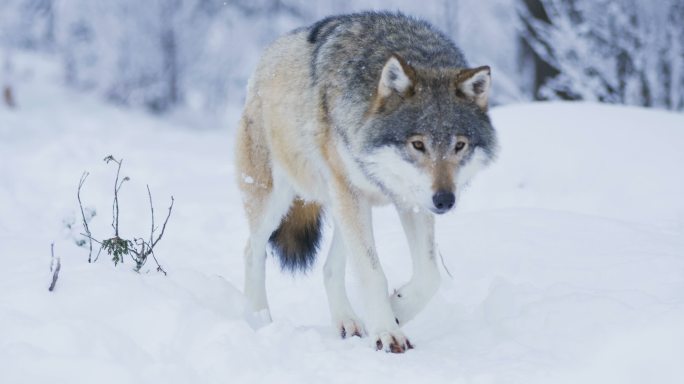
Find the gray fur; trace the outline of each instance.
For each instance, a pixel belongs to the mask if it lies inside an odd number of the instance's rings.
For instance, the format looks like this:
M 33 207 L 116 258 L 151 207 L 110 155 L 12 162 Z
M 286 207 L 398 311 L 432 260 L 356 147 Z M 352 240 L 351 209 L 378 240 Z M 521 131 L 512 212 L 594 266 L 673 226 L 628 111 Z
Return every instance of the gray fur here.
M 366 12 L 357 14 L 330 17 L 320 21 L 309 28 L 308 41 L 312 44 L 311 71 L 313 85 L 320 89 L 320 103 L 326 106 L 345 105 L 347 120 L 351 114 L 354 125 L 366 136 L 367 149 L 388 145 L 402 146 L 410 135 L 421 134 L 429 135 L 437 146 L 446 146 L 453 135 L 466 135 L 471 141 L 470 152 L 478 147 L 483 149 L 488 156 L 493 157 L 496 149 L 496 136 L 487 113 L 473 103 L 461 97 L 453 82 L 453 75 L 456 70 L 466 68 L 467 64 L 463 54 L 446 36 L 427 23 L 398 13 L 379 12 Z M 375 92 L 383 66 L 393 54 L 402 58 L 410 66 L 416 70 L 415 94 L 400 100 L 397 107 L 383 111 L 372 119 L 364 119 Z M 333 94 L 342 95 L 343 100 L 333 100 Z M 344 136 L 346 132 L 337 131 Z
M 315 46 L 312 58 L 313 76 L 315 80 L 321 79 L 320 72 L 337 72 L 342 62 L 344 70 L 338 72 L 351 87 L 358 89 L 357 95 L 367 100 L 367 94 L 362 93 L 361 88 L 376 81 L 378 73 L 392 53 L 398 54 L 412 66 L 463 68 L 467 66 L 464 56 L 461 52 L 446 36 L 426 22 L 409 17 L 400 13 L 380 12 L 366 12 L 355 14 L 329 17 L 314 24 L 310 29 L 308 41 Z

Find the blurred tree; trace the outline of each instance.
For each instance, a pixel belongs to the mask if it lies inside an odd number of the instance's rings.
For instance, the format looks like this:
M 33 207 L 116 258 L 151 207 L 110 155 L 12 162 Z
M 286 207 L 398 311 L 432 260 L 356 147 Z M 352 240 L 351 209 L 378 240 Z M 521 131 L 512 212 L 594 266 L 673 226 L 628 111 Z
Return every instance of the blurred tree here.
M 3 63 L 2 68 L 2 99 L 5 105 L 10 108 L 14 108 L 17 106 L 15 96 L 13 82 L 12 78 L 13 76 L 13 67 L 10 50 L 6 49 L 4 53 Z
M 521 47 L 519 55 L 520 55 L 519 69 L 522 76 L 527 79 L 522 84 L 526 93 L 538 98 L 540 89 L 549 79 L 558 75 L 558 70 L 549 64 L 537 53 L 523 36 L 527 35 L 520 35 L 520 43 Z M 536 19 L 546 23 L 550 23 L 549 17 L 546 13 L 543 5 L 540 0 L 519 0 L 524 3 L 525 9 L 530 13 L 528 14 Z M 526 32 L 536 37 L 536 31 L 528 28 Z M 527 25 L 522 26 L 527 27 Z
M 71 0 L 59 3 L 60 51 L 64 59 L 65 77 L 68 84 L 80 88 L 96 90 L 115 102 L 127 105 L 143 105 L 156 112 L 164 112 L 180 104 L 189 105 L 194 108 L 214 110 L 225 106 L 226 102 L 239 102 L 243 94 L 244 82 L 258 55 L 256 51 L 281 33 L 301 23 L 303 13 L 296 2 L 277 0 L 244 1 L 196 0 L 153 0 L 142 2 L 135 0 L 120 0 L 108 2 L 92 2 L 88 0 Z M 298 21 L 283 23 L 285 19 Z
M 524 1 L 520 2 L 518 9 L 523 24 L 521 31 L 524 39 L 538 57 L 556 70 L 557 74 L 547 78 L 539 87 L 537 97 L 549 99 L 579 99 L 676 109 L 684 109 L 684 95 L 682 89 L 684 78 L 684 22 L 682 0 L 666 0 L 656 3 L 645 0 L 574 0 L 570 1 L 552 0 Z M 542 4 L 544 17 L 540 17 L 540 10 L 533 8 L 534 4 Z
M 489 64 L 495 72 L 495 103 L 503 103 L 527 98 L 521 91 L 528 78 L 517 73 L 516 62 L 518 47 L 513 6 L 517 0 L 471 0 L 420 2 L 409 0 L 324 0 L 313 2 L 305 0 L 117 0 L 100 1 L 83 0 L 0 0 L 0 44 L 3 29 L 11 39 L 10 45 L 16 49 L 29 49 L 53 52 L 61 57 L 65 84 L 75 88 L 90 91 L 122 105 L 142 106 L 160 114 L 180 106 L 204 112 L 221 113 L 229 105 L 239 105 L 244 97 L 246 81 L 256 65 L 263 48 L 280 35 L 329 15 L 372 9 L 397 10 L 432 21 L 454 39 L 464 49 L 472 64 Z
M 10 108 L 16 107 L 13 64 L 13 56 L 12 52 L 18 41 L 19 36 L 15 33 L 16 27 L 16 22 L 19 18 L 19 5 L 9 1 L 5 3 L 0 3 L 0 99 L 3 104 Z
M 55 0 L 3 0 L 0 4 L 0 26 L 4 29 L 6 34 L 5 39 L 11 41 L 11 45 L 25 49 L 44 50 L 51 49 L 55 41 L 55 23 L 54 4 Z

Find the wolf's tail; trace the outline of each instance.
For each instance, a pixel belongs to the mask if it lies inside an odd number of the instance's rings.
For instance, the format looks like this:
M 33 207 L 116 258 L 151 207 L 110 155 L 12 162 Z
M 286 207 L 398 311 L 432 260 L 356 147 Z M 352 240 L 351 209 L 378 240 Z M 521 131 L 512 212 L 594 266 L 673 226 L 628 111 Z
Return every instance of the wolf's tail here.
M 269 241 L 275 253 L 280 259 L 281 268 L 292 272 L 305 271 L 313 264 L 319 245 L 321 237 L 322 209 L 319 204 L 306 202 L 300 199 L 295 199 L 287 214 L 282 220 L 278 228 L 271 234 Z

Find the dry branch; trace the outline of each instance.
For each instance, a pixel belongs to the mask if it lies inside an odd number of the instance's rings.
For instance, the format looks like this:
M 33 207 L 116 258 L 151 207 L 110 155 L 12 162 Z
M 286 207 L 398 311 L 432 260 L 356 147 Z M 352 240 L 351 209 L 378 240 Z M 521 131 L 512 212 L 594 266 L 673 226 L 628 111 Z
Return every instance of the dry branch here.
M 173 196 L 171 196 L 171 202 L 160 232 L 155 238 L 156 233 L 158 228 L 155 225 L 152 195 L 148 184 L 147 188 L 151 215 L 151 229 L 148 242 L 142 238 L 137 237 L 132 240 L 124 239 L 119 236 L 119 200 L 118 196 L 122 186 L 130 178 L 126 177 L 120 180 L 120 175 L 123 159 L 117 160 L 111 154 L 103 159 L 108 163 L 114 161 L 117 165 L 117 169 L 114 186 L 114 199 L 112 205 L 112 227 L 114 231 L 114 236 L 108 239 L 102 240 L 98 240 L 93 237 L 88 227 L 80 195 L 80 191 L 88 175 L 85 171 L 79 183 L 78 194 L 78 199 L 82 214 L 85 232 L 80 234 L 89 239 L 90 245 L 89 263 L 91 261 L 92 249 L 92 241 L 100 245 L 97 255 L 94 260 L 98 259 L 100 254 L 103 249 L 111 256 L 115 265 L 123 262 L 126 255 L 130 256 L 135 264 L 134 271 L 139 272 L 151 255 L 157 266 L 157 271 L 167 274 L 167 273 L 158 261 L 154 253 L 154 249 L 163 236 L 173 208 L 174 202 Z
M 51 262 L 50 271 L 52 275 L 51 283 L 48 289 L 51 293 L 53 291 L 56 285 L 61 267 L 61 261 L 59 257 L 55 258 L 54 249 L 54 242 L 51 245 Z
M 83 225 L 87 235 L 86 237 L 89 239 L 89 251 L 88 262 L 91 263 L 92 261 L 92 238 L 90 230 L 88 225 L 88 221 L 86 218 L 80 194 L 83 186 L 89 174 L 88 172 L 84 171 L 79 182 L 77 194 L 78 201 L 79 203 L 80 211 L 82 215 L 82 219 Z

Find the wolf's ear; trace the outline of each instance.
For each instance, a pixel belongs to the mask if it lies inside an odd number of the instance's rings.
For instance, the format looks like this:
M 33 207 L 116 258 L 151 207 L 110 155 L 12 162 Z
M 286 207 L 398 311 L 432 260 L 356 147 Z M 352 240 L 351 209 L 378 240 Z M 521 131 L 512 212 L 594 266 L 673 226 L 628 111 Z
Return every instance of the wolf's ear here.
M 378 94 L 382 97 L 390 96 L 393 92 L 397 92 L 401 94 L 405 94 L 413 88 L 415 79 L 415 70 L 403 60 L 400 56 L 393 54 L 386 62 L 382 70 L 380 80 L 378 87 Z
M 491 71 L 489 66 L 481 66 L 481 67 L 470 69 L 465 69 L 460 72 L 457 77 L 457 90 L 460 95 L 475 102 L 478 106 L 484 110 L 486 110 L 488 105 L 488 98 L 491 81 Z

